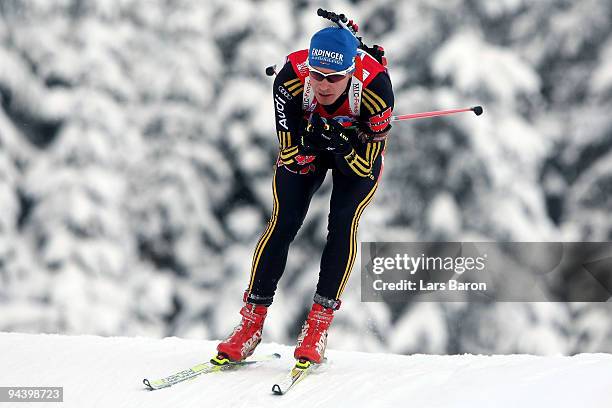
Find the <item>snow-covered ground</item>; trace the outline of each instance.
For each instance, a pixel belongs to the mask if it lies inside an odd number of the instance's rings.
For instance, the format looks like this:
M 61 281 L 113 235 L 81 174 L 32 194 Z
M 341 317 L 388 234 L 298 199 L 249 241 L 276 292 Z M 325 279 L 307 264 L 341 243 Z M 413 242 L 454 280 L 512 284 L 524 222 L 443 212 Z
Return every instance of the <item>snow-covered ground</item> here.
M 612 407 L 612 354 L 582 354 L 571 357 L 541 357 L 526 355 L 509 355 L 487 356 L 461 355 L 454 356 L 374 354 L 328 350 L 329 362 L 307 378 L 284 397 L 272 395 L 270 386 L 283 376 L 292 363 L 292 347 L 273 344 L 261 344 L 257 353 L 280 352 L 282 359 L 235 371 L 211 374 L 162 390 L 148 392 L 142 384 L 143 377 L 153 378 L 164 376 L 189 367 L 208 358 L 214 352 L 215 342 L 167 338 L 162 340 L 143 338 L 109 338 L 89 336 L 31 335 L 0 332 L 0 386 L 64 386 L 64 403 L 22 403 L 17 406 L 118 407 L 271 407 L 275 406 L 310 407 L 440 407 L 556 407 Z

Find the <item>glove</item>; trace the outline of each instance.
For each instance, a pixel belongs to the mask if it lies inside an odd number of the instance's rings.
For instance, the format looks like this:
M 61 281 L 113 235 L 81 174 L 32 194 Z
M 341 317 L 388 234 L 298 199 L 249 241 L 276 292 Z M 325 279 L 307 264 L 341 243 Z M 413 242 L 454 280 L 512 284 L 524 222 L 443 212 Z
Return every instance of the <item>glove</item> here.
M 392 126 L 388 125 L 386 129 L 382 132 L 374 132 L 370 129 L 368 125 L 364 123 L 359 123 L 356 130 L 357 138 L 363 143 L 368 143 L 384 141 L 386 140 Z
M 312 125 L 308 122 L 300 134 L 300 151 L 307 154 L 315 154 L 320 151 L 324 149 L 324 147 L 321 143 L 320 137 L 314 133 Z
M 344 155 L 350 152 L 352 149 L 349 139 L 342 125 L 333 119 L 328 119 L 321 117 L 318 113 L 314 113 L 302 134 L 301 141 L 302 146 L 307 149 L 330 151 L 336 154 Z
M 300 139 L 301 151 L 305 153 L 312 154 L 325 150 L 326 146 L 321 137 L 321 133 L 323 130 L 324 123 L 319 114 L 313 114 L 310 121 L 304 121 L 300 135 Z

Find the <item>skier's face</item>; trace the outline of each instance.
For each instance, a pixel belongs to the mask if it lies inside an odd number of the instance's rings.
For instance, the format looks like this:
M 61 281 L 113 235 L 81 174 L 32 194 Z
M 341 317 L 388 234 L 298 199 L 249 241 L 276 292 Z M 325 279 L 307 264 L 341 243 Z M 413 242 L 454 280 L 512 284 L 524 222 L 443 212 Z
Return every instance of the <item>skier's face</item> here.
M 344 91 L 352 75 L 353 74 L 345 74 L 342 79 L 336 82 L 332 82 L 326 78 L 320 78 L 320 75 L 313 75 L 311 71 L 310 77 L 314 93 L 318 102 L 323 105 L 328 105 L 333 104 Z M 327 68 L 317 68 L 317 71 L 326 74 L 334 73 L 334 70 Z

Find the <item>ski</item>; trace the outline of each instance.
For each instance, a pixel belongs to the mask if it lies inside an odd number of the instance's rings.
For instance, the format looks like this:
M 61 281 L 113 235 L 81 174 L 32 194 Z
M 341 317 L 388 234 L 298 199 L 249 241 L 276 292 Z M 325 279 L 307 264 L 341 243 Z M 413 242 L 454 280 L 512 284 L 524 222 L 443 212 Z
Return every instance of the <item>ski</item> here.
M 278 383 L 274 384 L 272 388 L 272 392 L 276 395 L 284 395 L 290 390 L 298 383 L 304 379 L 309 373 L 318 368 L 321 364 L 314 364 L 307 360 L 297 360 L 295 366 L 291 370 L 289 374 L 287 374 L 285 378 Z M 323 362 L 327 361 L 325 358 Z
M 143 379 L 143 383 L 151 390 L 157 390 L 169 387 L 182 382 L 193 379 L 201 375 L 210 373 L 235 369 L 262 362 L 278 359 L 282 356 L 277 353 L 266 355 L 255 356 L 246 360 L 234 362 L 226 358 L 213 357 L 210 361 L 198 364 L 188 369 L 178 372 L 167 377 L 154 380 Z

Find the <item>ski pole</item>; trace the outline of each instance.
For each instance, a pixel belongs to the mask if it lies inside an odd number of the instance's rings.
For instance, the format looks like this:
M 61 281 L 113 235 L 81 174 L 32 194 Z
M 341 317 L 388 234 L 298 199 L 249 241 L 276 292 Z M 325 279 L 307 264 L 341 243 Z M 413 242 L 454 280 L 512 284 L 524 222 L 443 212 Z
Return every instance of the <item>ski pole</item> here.
M 468 108 L 449 110 L 438 111 L 424 112 L 411 114 L 399 115 L 395 115 L 391 117 L 391 121 L 399 121 L 406 120 L 423 118 L 441 116 L 454 114 L 464 112 L 475 112 L 476 116 L 480 116 L 483 112 L 482 106 L 473 106 L 475 107 Z
M 482 106 L 473 106 L 475 107 L 467 108 L 450 110 L 436 111 L 425 112 L 409 114 L 399 115 L 395 115 L 391 116 L 391 122 L 399 121 L 415 119 L 448 115 L 465 112 L 474 112 L 476 116 L 482 115 L 483 111 Z M 268 76 L 272 76 L 277 74 L 276 69 L 276 64 L 267 67 L 265 72 Z

